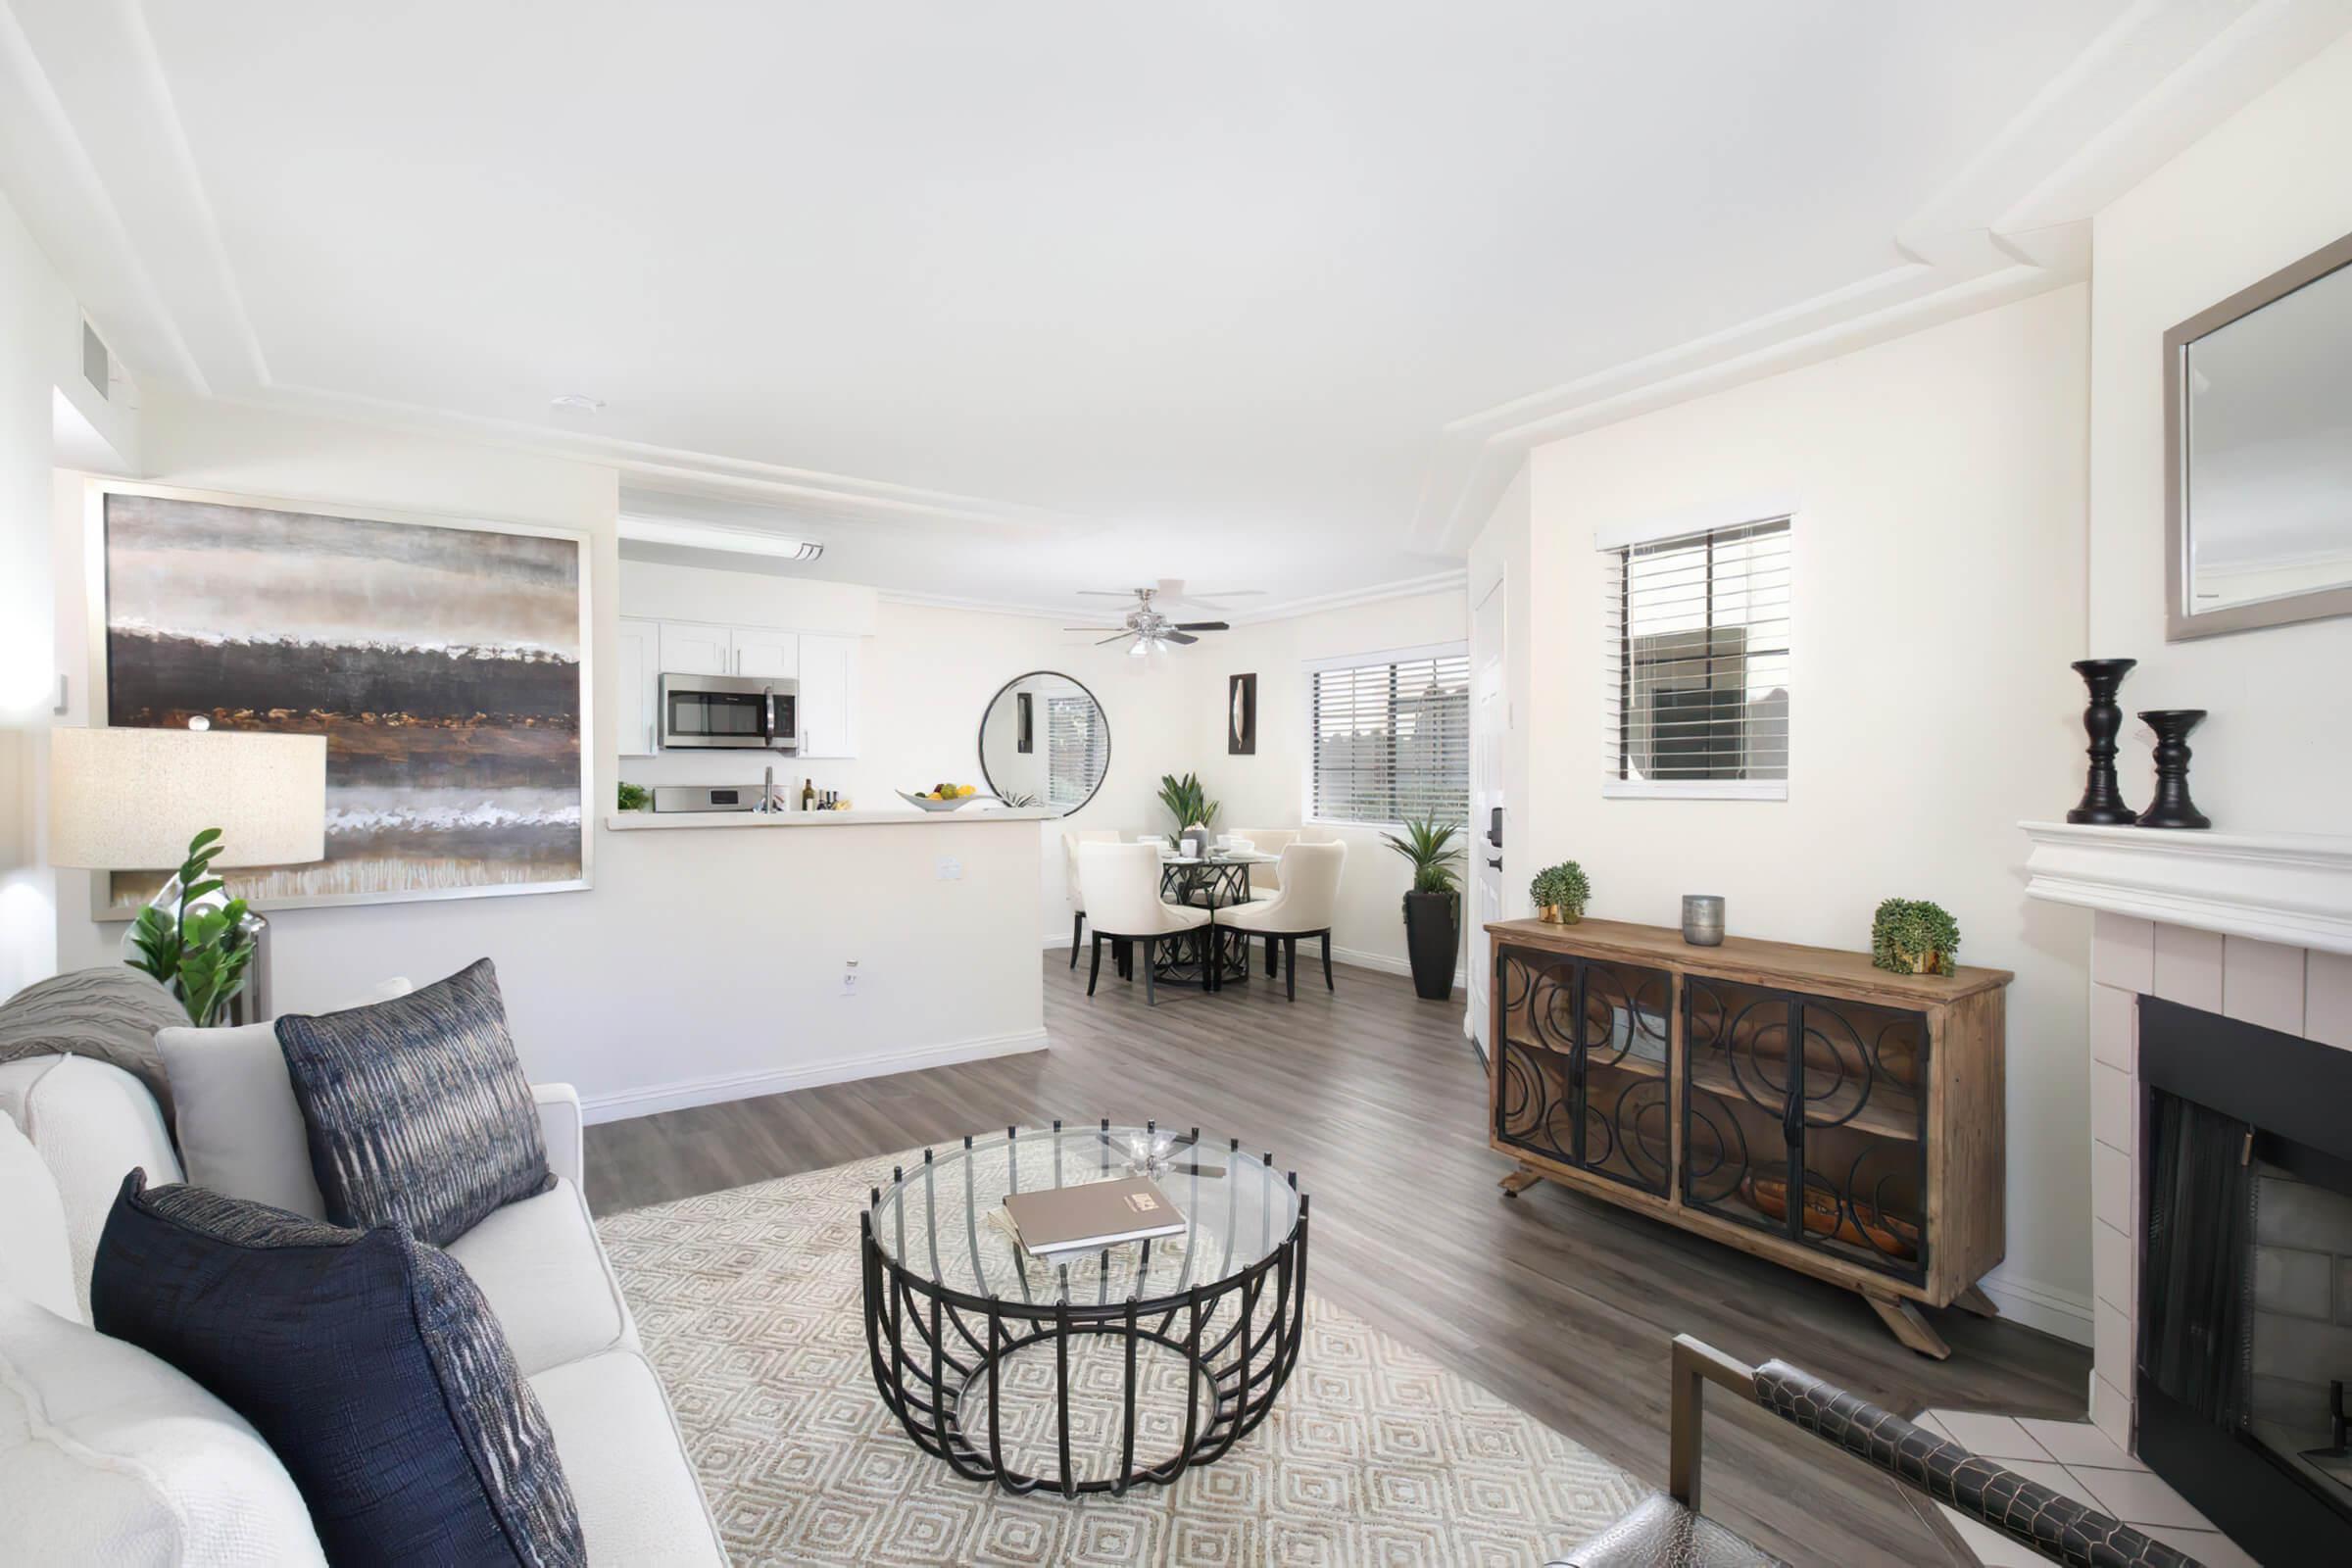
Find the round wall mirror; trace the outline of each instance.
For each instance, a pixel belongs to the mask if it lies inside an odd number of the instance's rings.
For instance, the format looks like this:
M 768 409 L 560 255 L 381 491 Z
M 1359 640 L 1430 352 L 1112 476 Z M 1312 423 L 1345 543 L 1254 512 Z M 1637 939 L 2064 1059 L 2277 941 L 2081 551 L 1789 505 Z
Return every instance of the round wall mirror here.
M 1108 718 L 1092 693 L 1078 681 L 1057 672 L 1034 671 L 1011 680 L 996 693 L 983 716 L 979 738 L 980 763 L 991 793 L 1012 805 L 1036 807 L 1063 815 L 1084 806 L 1102 786 L 1111 754 Z

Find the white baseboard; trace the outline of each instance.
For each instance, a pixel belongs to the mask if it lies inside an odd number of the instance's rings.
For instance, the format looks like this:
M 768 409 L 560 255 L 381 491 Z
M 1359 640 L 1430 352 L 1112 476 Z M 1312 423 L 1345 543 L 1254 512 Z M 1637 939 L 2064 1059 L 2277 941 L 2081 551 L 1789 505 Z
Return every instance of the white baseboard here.
M 2029 1280 L 2010 1276 L 1997 1269 L 1977 1283 L 2010 1320 L 2084 1347 L 2093 1345 L 2093 1309 L 2089 1298 Z
M 583 1119 L 592 1124 L 652 1114 L 663 1111 L 1047 1049 L 1048 1035 L 1041 1029 L 762 1071 L 676 1081 L 636 1090 L 582 1097 Z
M 1408 959 L 1357 950 L 1344 948 L 1334 945 L 1333 954 L 1335 961 L 1393 974 L 1410 977 L 1411 967 Z M 1466 987 L 1467 979 L 1466 970 L 1457 967 L 1452 981 L 1456 988 Z

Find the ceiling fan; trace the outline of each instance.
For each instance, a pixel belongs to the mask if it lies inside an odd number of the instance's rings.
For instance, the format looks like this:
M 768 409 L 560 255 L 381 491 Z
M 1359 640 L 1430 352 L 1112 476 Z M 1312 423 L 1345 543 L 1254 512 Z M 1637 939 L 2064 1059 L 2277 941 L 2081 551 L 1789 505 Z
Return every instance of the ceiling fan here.
M 1097 626 L 1063 628 L 1075 632 L 1112 632 L 1098 643 L 1101 647 L 1132 638 L 1131 657 L 1142 658 L 1174 645 L 1189 645 L 1199 641 L 1198 633 L 1231 629 L 1224 620 L 1175 621 L 1164 611 L 1169 608 L 1187 607 L 1213 612 L 1226 608 L 1220 601 L 1260 595 L 1263 590 L 1232 590 L 1200 595 L 1187 595 L 1182 579 L 1160 579 L 1155 586 L 1119 590 L 1079 590 L 1089 597 L 1135 598 L 1137 607 L 1127 612 L 1119 628 Z

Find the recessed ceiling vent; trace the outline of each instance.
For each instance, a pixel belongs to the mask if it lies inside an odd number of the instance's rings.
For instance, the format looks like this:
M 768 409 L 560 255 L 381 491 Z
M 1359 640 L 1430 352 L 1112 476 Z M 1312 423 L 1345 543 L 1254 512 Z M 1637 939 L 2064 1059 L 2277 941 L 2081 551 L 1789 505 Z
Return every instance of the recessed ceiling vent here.
M 112 368 L 109 350 L 85 319 L 82 335 L 82 367 L 85 378 L 101 398 L 109 398 L 111 394 Z

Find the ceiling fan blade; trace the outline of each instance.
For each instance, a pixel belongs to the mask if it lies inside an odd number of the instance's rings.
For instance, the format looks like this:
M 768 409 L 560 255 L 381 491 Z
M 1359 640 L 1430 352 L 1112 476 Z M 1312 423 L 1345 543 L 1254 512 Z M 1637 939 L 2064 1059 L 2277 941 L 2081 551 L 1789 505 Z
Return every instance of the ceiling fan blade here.
M 1181 645 L 1190 645 L 1198 642 L 1200 638 L 1180 630 L 1171 629 L 1160 633 L 1160 640 Z
M 1206 621 L 1176 623 L 1174 629 L 1188 632 L 1210 631 L 1221 631 L 1230 629 L 1228 622 L 1220 621 Z
M 1174 595 L 1161 595 L 1157 603 L 1164 607 L 1183 606 L 1211 611 L 1220 611 L 1228 608 L 1222 601 L 1230 598 L 1263 596 L 1263 590 L 1233 590 L 1228 592 Z
M 1125 640 L 1133 634 L 1122 630 L 1122 631 L 1110 637 L 1102 639 L 1095 646 L 1104 646 Z M 1091 630 L 1100 628 L 1087 628 Z
M 1079 596 L 1102 597 L 1112 597 L 1125 599 L 1135 597 L 1134 590 L 1078 590 L 1074 592 Z

